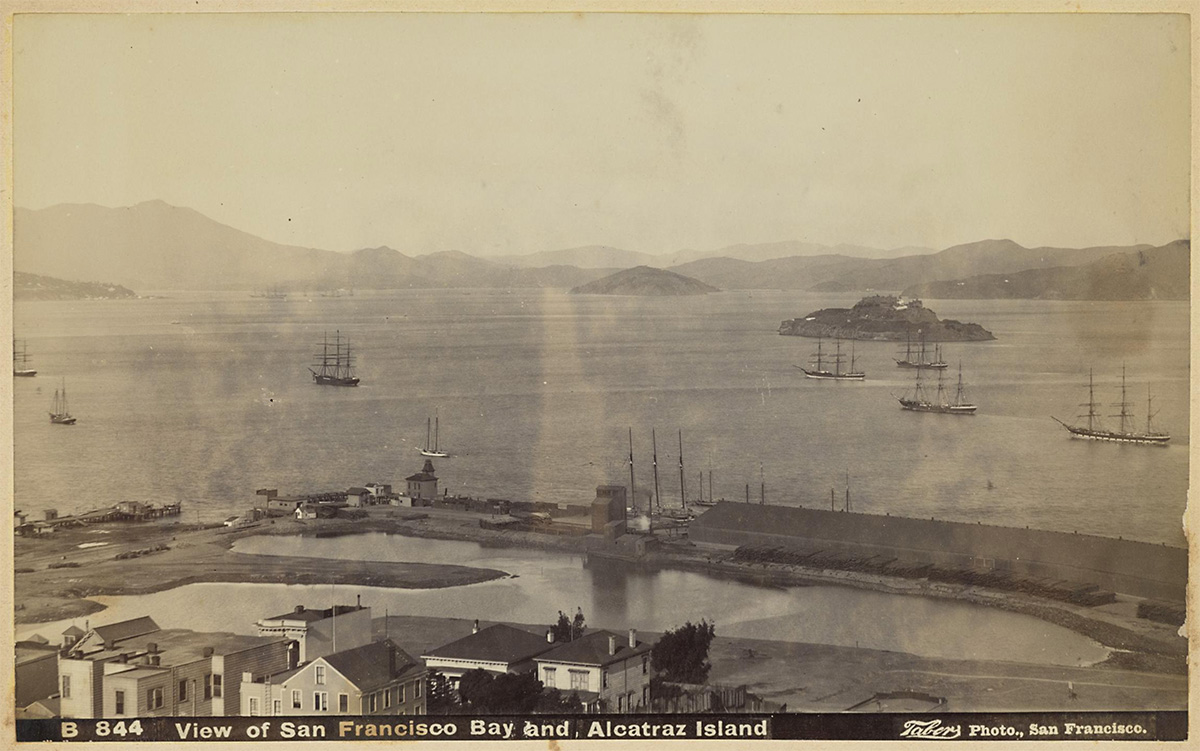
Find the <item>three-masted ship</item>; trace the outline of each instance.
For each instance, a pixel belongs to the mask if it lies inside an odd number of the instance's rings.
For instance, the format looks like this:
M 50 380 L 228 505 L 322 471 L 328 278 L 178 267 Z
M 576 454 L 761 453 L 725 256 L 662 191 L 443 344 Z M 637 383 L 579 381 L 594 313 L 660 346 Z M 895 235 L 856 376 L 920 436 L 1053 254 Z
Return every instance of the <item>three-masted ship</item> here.
M 31 377 L 36 376 L 37 370 L 27 367 L 30 361 L 27 351 L 27 344 L 21 341 L 21 348 L 19 352 L 17 346 L 17 342 L 14 338 L 13 349 L 13 375 L 16 377 Z
M 353 361 L 349 339 L 342 345 L 339 330 L 335 335 L 335 350 L 331 354 L 328 349 L 328 338 L 326 333 L 322 345 L 322 352 L 317 355 L 318 361 L 314 367 L 309 368 L 315 383 L 319 385 L 325 385 L 351 387 L 359 385 L 360 379 L 354 376 L 353 369 Z
M 939 369 L 935 396 L 930 399 L 922 382 L 923 368 L 917 368 L 915 386 L 912 394 L 897 398 L 902 408 L 911 411 L 943 414 L 970 415 L 976 413 L 977 405 L 966 401 L 961 366 L 960 362 L 957 386 L 953 400 L 947 398 L 943 375 L 944 370 Z
M 919 347 L 914 350 L 910 334 L 906 338 L 906 348 L 902 357 L 893 358 L 898 367 L 913 368 L 920 368 L 936 370 L 945 370 L 949 365 L 943 360 L 940 345 L 935 344 L 934 351 L 934 356 L 932 360 L 928 357 L 925 337 L 922 333 L 919 343 Z
M 865 379 L 865 373 L 856 369 L 856 358 L 852 341 L 851 362 L 849 370 L 843 372 L 842 365 L 844 358 L 841 352 L 840 338 L 836 342 L 836 352 L 833 356 L 827 357 L 823 356 L 821 340 L 818 340 L 818 348 L 812 359 L 814 369 L 809 369 L 797 366 L 807 378 L 827 380 L 852 380 L 861 381 Z M 826 369 L 825 362 L 832 362 L 833 371 Z
M 1078 417 L 1086 419 L 1086 425 L 1070 425 L 1052 416 L 1054 420 L 1067 429 L 1073 438 L 1150 445 L 1165 445 L 1172 437 L 1167 433 L 1155 431 L 1152 425 L 1152 419 L 1155 414 L 1152 407 L 1152 397 L 1147 386 L 1147 405 L 1146 426 L 1144 431 L 1135 430 L 1134 419 L 1129 410 L 1131 403 L 1127 401 L 1126 379 L 1125 366 L 1122 366 L 1121 401 L 1112 405 L 1120 408 L 1119 414 L 1110 416 L 1120 419 L 1120 428 L 1115 430 L 1107 429 L 1102 423 L 1096 408 L 1101 405 L 1095 400 L 1093 373 L 1089 370 L 1089 401 L 1080 405 L 1088 408 L 1087 413 Z

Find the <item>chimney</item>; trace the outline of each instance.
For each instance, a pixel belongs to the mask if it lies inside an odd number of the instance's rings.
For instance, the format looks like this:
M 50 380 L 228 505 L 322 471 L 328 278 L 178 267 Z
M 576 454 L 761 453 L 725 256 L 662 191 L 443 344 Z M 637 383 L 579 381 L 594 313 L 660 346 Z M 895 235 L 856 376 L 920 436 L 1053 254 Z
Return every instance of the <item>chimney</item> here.
M 305 609 L 303 605 L 296 605 L 293 612 L 298 614 L 304 612 Z
M 242 682 L 248 683 L 253 682 L 253 677 L 254 679 L 253 673 L 249 672 L 242 672 Z
M 475 618 L 473 625 L 472 634 L 475 634 L 479 632 L 479 620 Z
M 357 594 L 357 606 L 360 610 L 362 608 L 361 603 L 361 594 Z
M 631 649 L 636 648 L 637 644 L 637 634 L 636 629 L 630 628 L 628 634 L 629 639 L 628 644 Z
M 617 650 L 617 639 L 616 635 L 610 634 L 609 636 L 608 649 L 608 653 L 610 656 L 615 654 Z
M 546 634 L 546 641 L 553 644 L 554 640 L 553 634 L 551 629 L 547 629 Z
M 205 659 L 211 657 L 214 653 L 214 648 L 210 646 L 205 646 L 202 651 L 202 655 Z
M 151 642 L 147 644 L 147 649 L 148 653 L 153 654 L 157 653 L 158 649 L 157 643 Z

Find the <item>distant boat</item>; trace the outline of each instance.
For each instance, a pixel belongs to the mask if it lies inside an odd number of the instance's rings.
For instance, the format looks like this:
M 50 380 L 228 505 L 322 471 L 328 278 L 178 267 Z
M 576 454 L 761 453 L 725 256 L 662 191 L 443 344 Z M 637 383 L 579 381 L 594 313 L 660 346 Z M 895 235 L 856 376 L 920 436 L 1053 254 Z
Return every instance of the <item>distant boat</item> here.
M 918 350 L 914 353 L 911 340 L 911 333 L 906 338 L 906 348 L 903 359 L 894 358 L 898 367 L 915 368 L 922 368 L 938 370 L 946 369 L 948 365 L 942 358 L 940 345 L 935 344 L 934 360 L 928 360 L 925 337 L 922 333 Z
M 962 371 L 960 362 L 957 388 L 954 400 L 950 401 L 946 398 L 942 370 L 938 370 L 938 380 L 935 397 L 931 400 L 926 394 L 922 382 L 922 375 L 924 368 L 917 368 L 915 388 L 910 396 L 898 397 L 901 407 L 911 411 L 943 414 L 970 415 L 975 413 L 977 405 L 966 402 L 964 395 L 964 384 L 962 378 Z
M 70 415 L 67 400 L 67 395 L 64 378 L 61 388 L 55 390 L 52 409 L 49 415 L 51 424 L 74 425 L 77 419 L 74 416 Z
M 255 292 L 251 294 L 251 297 L 256 298 L 260 298 L 272 300 L 287 300 L 287 293 L 276 286 L 262 292 Z
M 821 340 L 818 340 L 818 348 L 812 359 L 816 367 L 812 370 L 797 366 L 804 373 L 806 378 L 817 379 L 840 380 L 856 380 L 860 381 L 865 379 L 865 373 L 856 370 L 856 358 L 852 341 L 851 365 L 849 370 L 844 372 L 840 369 L 844 358 L 840 349 L 840 338 L 836 342 L 836 354 L 829 358 L 823 358 Z M 826 369 L 824 363 L 831 359 L 834 370 L 830 371 Z
M 1054 420 L 1068 430 L 1073 438 L 1151 445 L 1165 445 L 1171 438 L 1170 434 L 1154 431 L 1151 420 L 1154 415 L 1149 387 L 1147 389 L 1147 414 L 1145 432 L 1133 429 L 1133 417 L 1128 410 L 1130 405 L 1126 397 L 1126 376 L 1124 365 L 1122 371 L 1121 402 L 1111 405 L 1120 407 L 1120 414 L 1112 416 L 1120 418 L 1120 428 L 1116 430 L 1107 430 L 1101 423 L 1095 408 L 1100 405 L 1095 401 L 1093 376 L 1089 370 L 1089 402 L 1079 405 L 1089 407 L 1088 413 L 1079 417 L 1086 417 L 1087 421 L 1086 427 L 1082 425 L 1070 425 L 1052 416 Z
M 27 352 L 27 343 L 22 340 L 20 352 L 17 349 L 17 340 L 14 339 L 13 350 L 13 375 L 17 377 L 31 377 L 36 376 L 37 372 L 35 369 L 28 368 L 29 358 Z
M 318 354 L 319 361 L 315 366 L 320 370 L 309 369 L 316 384 L 321 385 L 341 386 L 350 387 L 359 385 L 360 379 L 353 375 L 353 363 L 349 341 L 343 346 L 340 339 L 340 330 L 335 335 L 335 352 L 329 354 L 327 332 L 324 338 L 322 353 Z
M 431 444 L 430 439 L 430 424 L 427 417 L 427 439 L 424 447 L 418 449 L 423 456 L 432 457 L 449 457 L 448 453 L 440 451 L 438 443 L 438 420 L 435 416 L 433 424 L 433 440 Z

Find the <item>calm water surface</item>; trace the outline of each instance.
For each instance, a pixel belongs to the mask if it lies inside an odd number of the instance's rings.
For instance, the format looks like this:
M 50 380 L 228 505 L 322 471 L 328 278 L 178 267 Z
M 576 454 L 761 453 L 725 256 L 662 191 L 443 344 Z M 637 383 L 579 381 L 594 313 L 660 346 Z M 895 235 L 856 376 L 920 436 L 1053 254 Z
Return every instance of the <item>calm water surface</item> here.
M 92 618 L 100 624 L 149 614 L 160 626 L 253 633 L 254 619 L 290 611 L 297 603 L 316 608 L 353 601 L 359 594 L 377 617 L 387 613 L 552 623 L 559 610 L 583 609 L 589 625 L 615 629 L 636 628 L 659 631 L 704 618 L 716 623 L 719 635 L 885 649 L 935 657 L 997 660 L 1068 665 L 1088 664 L 1104 659 L 1108 650 L 1085 637 L 1031 617 L 961 603 L 837 587 L 761 587 L 694 573 L 674 571 L 648 572 L 608 566 L 586 568 L 581 557 L 548 551 L 486 548 L 474 543 L 432 540 L 374 533 L 329 539 L 270 537 L 247 538 L 236 543 L 238 552 L 367 560 L 448 563 L 501 569 L 515 577 L 441 590 L 405 590 L 359 587 L 199 584 L 145 596 L 97 598 L 110 608 Z M 41 633 L 53 639 L 72 621 L 19 627 L 20 634 Z
M 38 377 L 15 380 L 15 505 L 30 512 L 53 506 L 67 514 L 123 500 L 184 501 L 187 520 L 212 521 L 246 507 L 257 488 L 275 487 L 285 494 L 343 489 L 368 482 L 398 483 L 420 468 L 427 416 L 440 414 L 442 446 L 455 455 L 435 462 L 443 488 L 475 496 L 587 503 L 600 483 L 628 483 L 627 429 L 633 427 L 639 497 L 652 487 L 649 432 L 656 427 L 664 503 L 679 503 L 677 430 L 683 429 L 687 492 L 694 497 L 701 472 L 712 470 L 715 495 L 740 499 L 765 481 L 767 502 L 822 507 L 849 482 L 856 510 L 1093 533 L 1181 545 L 1188 465 L 1188 304 L 927 300 L 940 316 L 981 323 L 997 335 L 996 342 L 946 345 L 945 357 L 962 365 L 978 415 L 958 417 L 904 413 L 893 398 L 910 386 L 911 373 L 894 367 L 895 344 L 858 343 L 863 384 L 806 381 L 793 366 L 807 361 L 815 342 L 775 334 L 780 320 L 858 299 L 791 292 L 726 292 L 701 298 L 642 299 L 570 296 L 560 291 L 441 290 L 271 301 L 230 293 L 171 293 L 169 298 L 122 301 L 18 302 L 15 311 L 15 336 L 26 340 Z M 1134 410 L 1143 418 L 1147 384 L 1153 387 L 1158 425 L 1175 436 L 1167 449 L 1072 441 L 1049 417 L 1071 418 L 1085 399 L 1088 368 L 1095 368 L 1099 401 L 1117 402 L 1121 364 L 1127 367 Z M 339 329 L 352 340 L 363 385 L 354 390 L 314 386 L 307 371 L 324 332 Z M 46 415 L 55 387 L 65 380 L 77 426 L 51 426 Z

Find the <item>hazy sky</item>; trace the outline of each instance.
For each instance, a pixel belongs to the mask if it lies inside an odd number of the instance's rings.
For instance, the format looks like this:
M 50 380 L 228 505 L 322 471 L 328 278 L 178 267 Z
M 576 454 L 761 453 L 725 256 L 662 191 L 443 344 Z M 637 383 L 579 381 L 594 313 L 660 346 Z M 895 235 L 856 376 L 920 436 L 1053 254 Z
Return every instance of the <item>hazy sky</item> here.
M 17 16 L 14 29 L 14 203 L 27 209 L 79 201 L 119 207 L 158 198 L 277 242 L 339 250 L 384 245 L 412 254 L 455 249 L 483 256 L 600 244 L 652 252 L 782 240 L 939 248 L 985 238 L 1010 238 L 1028 246 L 1163 243 L 1188 235 L 1189 32 L 1184 15 L 825 16 L 375 14 Z

